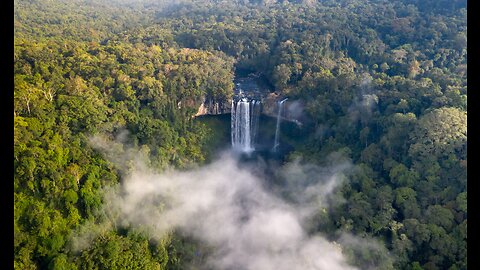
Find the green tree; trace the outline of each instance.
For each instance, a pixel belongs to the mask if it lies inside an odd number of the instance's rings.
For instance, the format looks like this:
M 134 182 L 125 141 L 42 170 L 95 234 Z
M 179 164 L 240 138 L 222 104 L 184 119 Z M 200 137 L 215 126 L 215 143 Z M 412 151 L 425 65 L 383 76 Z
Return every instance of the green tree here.
M 425 213 L 425 218 L 430 224 L 434 224 L 443 228 L 447 231 L 450 231 L 454 223 L 454 217 L 451 211 L 439 205 L 431 205 L 433 206 L 429 206 Z
M 405 218 L 418 218 L 420 215 L 420 209 L 418 206 L 416 198 L 416 193 L 413 189 L 406 187 L 396 188 L 394 192 L 395 196 L 394 204 L 400 211 Z
M 289 81 L 292 74 L 291 70 L 288 66 L 284 64 L 280 64 L 274 68 L 273 75 L 272 74 L 273 82 L 274 84 L 277 89 L 281 90 L 287 86 L 288 81 Z
M 412 144 L 410 147 L 409 154 L 414 157 L 432 155 L 439 157 L 453 153 L 457 154 L 460 157 L 464 157 L 466 152 L 467 130 L 467 113 L 456 108 L 439 108 L 441 109 L 436 109 L 426 114 L 420 118 L 411 136 Z
M 401 187 L 412 187 L 419 178 L 419 175 L 413 170 L 409 170 L 406 166 L 402 164 L 398 164 L 390 170 L 389 177 L 390 175 L 390 179 L 396 186 Z

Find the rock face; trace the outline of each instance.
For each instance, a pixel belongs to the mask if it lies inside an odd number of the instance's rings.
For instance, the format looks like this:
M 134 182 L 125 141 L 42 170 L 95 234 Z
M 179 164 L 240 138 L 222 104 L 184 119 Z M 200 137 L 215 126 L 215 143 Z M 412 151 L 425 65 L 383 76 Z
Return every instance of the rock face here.
M 286 121 L 294 122 L 299 125 L 301 125 L 303 115 L 303 105 L 301 101 L 295 100 L 286 100 L 283 105 L 284 107 L 283 112 L 281 118 Z M 262 102 L 262 113 L 271 117 L 277 117 L 279 108 L 278 103 L 286 97 L 279 95 L 275 93 L 270 93 Z
M 282 98 L 281 96 L 275 93 L 271 93 L 263 100 L 262 101 L 262 113 L 271 117 L 277 117 L 278 111 L 278 102 L 283 99 Z M 288 101 L 287 101 L 285 105 L 286 107 Z
M 231 104 L 232 100 L 218 101 L 209 99 L 211 100 L 204 100 L 199 107 L 197 112 L 194 117 L 205 115 L 214 115 L 227 114 L 231 113 Z M 282 119 L 286 121 L 291 121 L 301 125 L 302 120 L 303 110 L 302 102 L 296 101 L 287 100 L 284 105 L 285 106 L 282 115 Z M 261 113 L 268 116 L 276 118 L 278 113 L 278 102 L 284 98 L 286 98 L 275 93 L 269 93 L 266 97 L 262 99 Z
M 277 118 L 278 114 L 278 103 L 286 97 L 272 91 L 272 89 L 266 84 L 264 80 L 262 81 L 259 74 L 250 74 L 245 77 L 239 77 L 234 80 L 235 86 L 233 90 L 234 99 L 245 98 L 249 100 L 260 100 L 262 105 L 260 113 L 272 117 Z M 212 115 L 231 114 L 232 99 L 216 100 L 212 98 L 204 98 L 202 102 L 198 108 L 197 113 L 192 117 L 196 117 L 204 115 Z M 303 109 L 303 104 L 299 101 L 291 100 L 287 100 L 283 105 L 282 119 L 286 121 L 292 121 L 298 124 L 302 123 Z
M 231 112 L 231 100 L 220 101 L 212 100 L 214 99 L 210 99 L 208 100 L 204 100 L 198 109 L 198 110 L 194 117 L 196 117 L 204 115 L 214 115 L 227 114 Z

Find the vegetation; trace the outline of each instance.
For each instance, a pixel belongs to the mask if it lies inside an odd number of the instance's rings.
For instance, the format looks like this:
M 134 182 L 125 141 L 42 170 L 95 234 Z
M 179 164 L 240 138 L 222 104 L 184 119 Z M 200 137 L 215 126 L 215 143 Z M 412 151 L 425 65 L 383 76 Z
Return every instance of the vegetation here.
M 341 190 L 348 203 L 329 210 L 328 217 L 317 223 L 317 230 L 324 232 L 343 231 L 380 239 L 396 258 L 395 269 L 467 269 L 466 112 L 467 87 L 466 78 L 466 1 L 369 0 L 279 1 L 182 1 L 175 4 L 153 1 L 53 1 L 15 0 L 14 75 L 14 232 L 15 269 L 181 269 L 181 253 L 192 253 L 190 245 L 172 235 L 159 242 L 151 242 L 147 236 L 122 228 L 102 233 L 88 249 L 78 254 L 68 248 L 70 236 L 80 225 L 96 220 L 102 201 L 101 188 L 119 183 L 120 173 L 88 141 L 98 132 L 115 138 L 126 129 L 128 140 L 148 153 L 152 166 L 160 169 L 170 166 L 185 168 L 204 162 L 215 140 L 209 137 L 209 127 L 191 119 L 203 99 L 226 100 L 232 95 L 234 67 L 263 74 L 279 94 L 303 101 L 309 121 L 305 124 L 306 136 L 296 143 L 290 157 L 301 156 L 310 162 L 321 163 L 330 152 L 339 151 L 351 157 L 357 168 Z

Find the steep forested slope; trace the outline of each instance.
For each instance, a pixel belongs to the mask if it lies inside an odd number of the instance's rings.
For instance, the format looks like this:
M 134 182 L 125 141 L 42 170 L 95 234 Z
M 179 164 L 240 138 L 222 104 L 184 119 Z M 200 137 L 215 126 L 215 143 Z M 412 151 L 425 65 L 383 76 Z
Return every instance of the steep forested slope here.
M 15 268 L 24 269 L 55 267 L 74 267 L 65 263 L 73 258 L 65 256 L 69 239 L 74 229 L 88 221 L 98 219 L 97 211 L 102 202 L 101 188 L 119 183 L 119 172 L 90 146 L 89 139 L 97 133 L 108 134 L 113 137 L 125 130 L 129 132 L 127 140 L 141 146 L 150 157 L 153 166 L 160 168 L 168 166 L 186 167 L 204 160 L 203 145 L 207 131 L 206 127 L 192 122 L 191 117 L 204 96 L 212 95 L 218 98 L 226 98 L 231 95 L 233 75 L 232 61 L 223 54 L 191 49 L 182 49 L 155 40 L 148 44 L 132 41 L 116 40 L 115 28 L 109 29 L 108 16 L 116 16 L 108 9 L 95 10 L 88 6 L 74 13 L 75 3 L 54 2 L 42 4 L 18 2 L 15 11 L 28 17 L 16 16 L 16 26 L 14 65 L 15 76 L 14 109 L 15 135 L 14 139 L 15 201 Z M 165 265 L 168 257 L 164 251 L 159 256 L 157 249 L 164 250 L 168 243 L 151 246 L 145 237 L 108 232 L 109 245 L 117 245 L 144 261 L 136 262 L 141 269 Z M 83 252 L 75 262 L 80 268 L 102 267 L 115 268 L 130 263 L 129 254 L 121 252 L 108 255 L 105 262 L 101 251 L 112 247 L 103 245 L 105 240 L 100 240 L 91 250 Z M 85 23 L 86 18 L 98 12 L 101 20 L 94 22 L 93 28 L 77 27 L 77 23 Z M 65 31 L 60 35 L 55 23 L 46 21 L 61 20 L 58 25 Z M 115 10 L 120 15 L 129 10 Z M 69 27 L 74 32 L 65 32 Z M 43 7 L 41 12 L 34 8 Z M 98 37 L 91 32 L 99 32 Z

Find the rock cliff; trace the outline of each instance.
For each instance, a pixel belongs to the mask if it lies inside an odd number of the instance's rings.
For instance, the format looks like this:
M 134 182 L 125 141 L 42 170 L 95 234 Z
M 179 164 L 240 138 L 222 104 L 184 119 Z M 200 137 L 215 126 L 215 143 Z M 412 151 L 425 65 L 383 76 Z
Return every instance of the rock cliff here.
M 205 115 L 214 115 L 227 114 L 231 113 L 231 100 L 218 101 L 210 99 L 211 100 L 204 100 L 199 107 L 194 117 Z M 284 105 L 284 109 L 282 117 L 285 121 L 291 121 L 301 125 L 302 120 L 301 120 L 303 113 L 303 107 L 301 102 L 293 100 L 287 100 Z M 279 95 L 275 93 L 270 93 L 262 99 L 261 113 L 268 116 L 276 118 L 278 113 L 278 102 L 285 97 Z
M 194 117 L 196 117 L 204 115 L 212 115 L 227 114 L 231 112 L 231 100 L 218 101 L 216 100 L 210 99 L 206 100 L 206 98 L 201 104 L 197 112 Z

